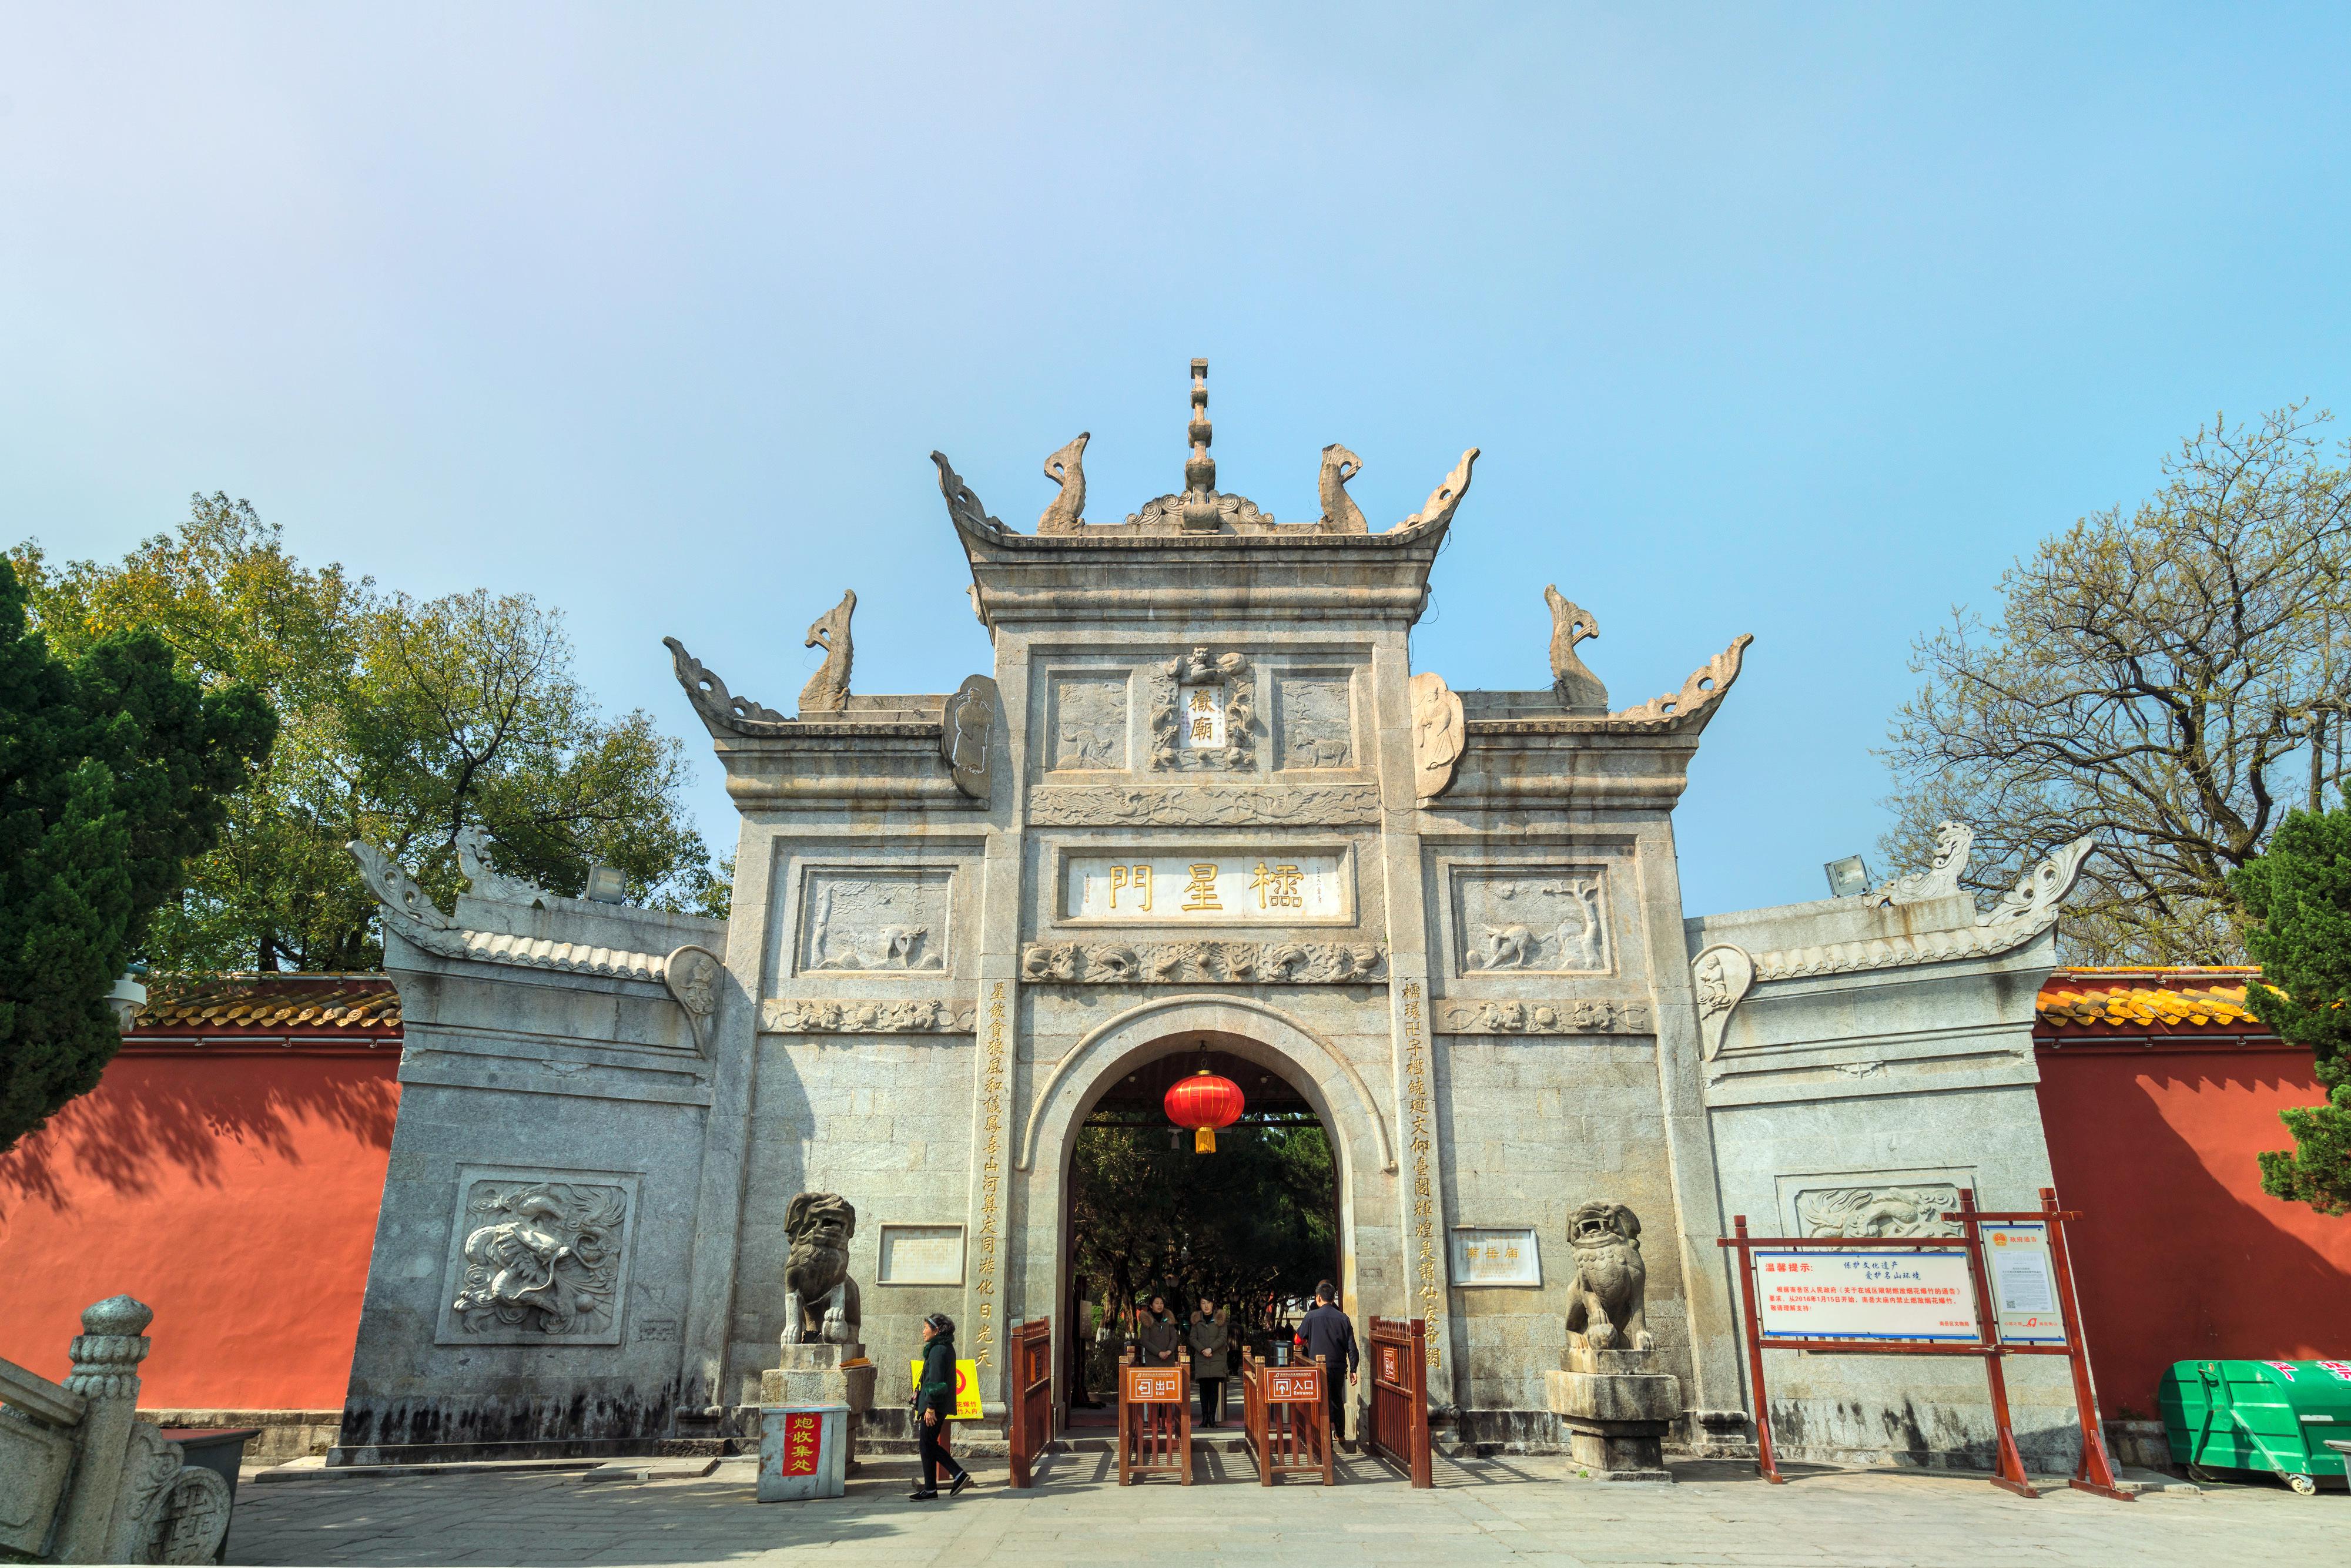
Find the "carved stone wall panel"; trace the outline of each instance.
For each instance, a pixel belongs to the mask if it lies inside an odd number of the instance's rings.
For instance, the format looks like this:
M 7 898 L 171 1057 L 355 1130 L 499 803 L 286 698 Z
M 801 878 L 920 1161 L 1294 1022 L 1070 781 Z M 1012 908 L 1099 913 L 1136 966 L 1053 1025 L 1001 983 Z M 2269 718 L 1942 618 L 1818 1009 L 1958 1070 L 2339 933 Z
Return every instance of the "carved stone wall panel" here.
M 1452 872 L 1450 891 L 1456 973 L 1601 974 L 1613 969 L 1604 873 L 1593 864 L 1460 869 Z
M 1514 1034 L 1542 1035 L 1599 1034 L 1647 1035 L 1656 1031 L 1650 1002 L 1614 998 L 1576 998 L 1573 999 L 1456 1001 L 1441 1004 L 1437 1015 L 1437 1032 L 1450 1034 Z
M 1127 681 L 1120 675 L 1063 674 L 1053 677 L 1048 689 L 1049 767 L 1055 770 L 1124 770 L 1128 766 Z
M 1290 770 L 1349 768 L 1355 763 L 1350 682 L 1344 674 L 1285 676 L 1277 683 L 1277 704 L 1281 743 L 1278 765 Z
M 973 1033 L 976 1027 L 976 1009 L 973 1004 L 925 1000 L 908 1000 L 771 998 L 761 1003 L 759 1030 L 766 1033 L 891 1033 L 903 1032 Z
M 1200 940 L 1160 942 L 1031 943 L 1021 953 L 1021 978 L 1031 983 L 1136 985 L 1213 983 L 1258 984 L 1382 983 L 1386 978 L 1386 949 L 1377 943 L 1311 943 Z
M 436 1343 L 619 1345 L 640 1179 L 636 1175 L 466 1166 L 460 1168 L 457 1205 Z
M 802 880 L 798 972 L 941 972 L 946 967 L 953 879 L 951 868 L 825 867 L 812 866 Z
M 1283 789 L 1207 785 L 1146 788 L 1040 789 L 1029 795 L 1028 819 L 1034 826 L 1328 826 L 1376 825 L 1381 819 L 1378 788 L 1368 783 Z
M 1956 1237 L 1962 1233 L 1959 1223 L 1941 1217 L 1958 1209 L 1959 1187 L 1955 1182 L 1908 1185 L 1884 1183 L 1843 1186 L 1828 1186 L 1802 1187 L 1793 1197 L 1799 1235 L 1807 1237 L 1855 1238 Z
M 1255 676 L 1251 664 L 1238 653 L 1213 654 L 1204 646 L 1149 667 L 1150 764 L 1155 769 L 1251 771 L 1256 768 Z

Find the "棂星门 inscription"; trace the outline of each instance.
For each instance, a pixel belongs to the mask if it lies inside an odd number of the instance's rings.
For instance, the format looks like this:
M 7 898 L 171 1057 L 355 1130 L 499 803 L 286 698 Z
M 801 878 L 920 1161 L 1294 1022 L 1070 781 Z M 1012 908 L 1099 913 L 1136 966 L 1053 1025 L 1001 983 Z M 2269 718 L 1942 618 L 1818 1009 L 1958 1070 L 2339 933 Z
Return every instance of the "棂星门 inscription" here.
M 1345 854 L 1328 850 L 1289 852 L 1249 851 L 1071 855 L 1063 861 L 1063 917 L 1069 920 L 1164 924 L 1291 924 L 1353 919 Z

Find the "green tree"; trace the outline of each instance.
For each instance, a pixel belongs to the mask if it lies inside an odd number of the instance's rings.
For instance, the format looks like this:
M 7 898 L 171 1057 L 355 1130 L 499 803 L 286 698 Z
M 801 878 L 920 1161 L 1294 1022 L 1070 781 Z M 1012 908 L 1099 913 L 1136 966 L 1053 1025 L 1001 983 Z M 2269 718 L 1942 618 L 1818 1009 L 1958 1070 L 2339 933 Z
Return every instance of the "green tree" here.
M 2315 1076 L 2327 1095 L 2323 1104 L 2285 1110 L 2279 1113 L 2297 1145 L 2294 1151 L 2265 1152 L 2258 1155 L 2263 1191 L 2334 1217 L 2351 1212 L 2351 810 L 2339 806 L 2335 810 L 2289 812 L 2265 853 L 2235 873 L 2231 881 L 2249 916 L 2245 945 L 2262 973 L 2248 988 L 2249 1009 L 2283 1040 L 2313 1049 Z
M 1888 752 L 1897 823 L 1882 848 L 1895 865 L 1925 866 L 1941 821 L 1964 821 L 1978 831 L 1971 886 L 1996 894 L 2052 847 L 2090 831 L 2099 841 L 2060 928 L 2069 962 L 2232 962 L 2241 949 L 2240 910 L 2229 874 L 2260 854 L 2285 810 L 2340 779 L 2346 674 L 2351 674 L 2351 472 L 2323 451 L 2316 434 L 2328 419 L 2294 407 L 2267 415 L 2252 428 L 2216 423 L 2182 444 L 2150 500 L 2082 519 L 2003 575 L 1996 621 L 1955 610 L 1951 625 L 1917 643 L 1913 663 L 1926 685 L 1895 718 Z
M 257 692 L 237 684 L 209 693 L 174 670 L 172 652 L 152 633 L 126 632 L 95 639 L 71 662 L 56 657 L 27 621 L 27 596 L 11 563 L 0 559 L 0 1150 L 8 1147 L 72 1098 L 91 1089 L 120 1043 L 107 996 L 141 941 L 152 915 L 178 892 L 186 862 L 211 848 L 225 819 L 225 800 L 244 786 L 270 749 L 276 721 Z
M 421 882 L 445 904 L 462 884 L 453 843 L 463 828 L 479 823 L 493 835 L 496 869 L 570 895 L 581 890 L 591 860 L 621 867 L 635 899 L 668 907 L 708 907 L 716 900 L 706 852 L 682 800 L 688 775 L 683 747 L 641 711 L 608 717 L 577 684 L 559 616 L 526 595 L 461 594 L 419 602 L 334 566 L 304 567 L 246 502 L 197 496 L 186 521 L 110 565 L 81 560 L 54 570 L 34 545 L 17 549 L 41 628 L 66 653 L 130 627 L 151 630 L 208 690 L 244 681 L 266 693 L 284 729 L 262 785 L 235 800 L 219 845 L 192 866 L 188 890 L 154 920 L 144 956 L 161 971 L 201 972 L 236 968 L 360 971 L 381 963 L 372 901 L 341 846 L 366 838 L 418 870 Z

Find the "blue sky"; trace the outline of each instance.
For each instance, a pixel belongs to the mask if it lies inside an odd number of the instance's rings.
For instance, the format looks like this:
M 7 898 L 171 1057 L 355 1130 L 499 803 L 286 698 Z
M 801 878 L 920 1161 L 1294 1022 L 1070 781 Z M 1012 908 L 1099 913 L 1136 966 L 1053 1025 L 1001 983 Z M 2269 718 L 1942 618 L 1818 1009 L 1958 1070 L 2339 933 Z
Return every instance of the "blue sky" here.
M 1353 491 L 1377 527 L 1412 511 L 1466 445 L 1485 450 L 1415 652 L 1458 689 L 1546 681 L 1546 581 L 1597 613 L 1604 632 L 1583 652 L 1621 706 L 1667 691 L 1741 631 L 1757 638 L 1677 817 L 1693 913 L 1818 895 L 1823 861 L 1874 844 L 1887 780 L 1876 758 L 1914 636 L 1962 602 L 1987 608 L 2004 564 L 2079 515 L 2147 494 L 2166 450 L 2217 411 L 2351 403 L 2351 112 L 2341 87 L 2351 7 L 1119 5 L 1056 7 L 6 7 L 0 15 L 0 538 L 104 558 L 176 521 L 194 489 L 250 497 L 306 560 L 339 559 L 410 593 L 525 589 L 568 611 L 583 676 L 611 706 L 647 706 L 694 747 L 705 829 L 731 845 L 733 816 L 659 641 L 675 633 L 741 692 L 787 708 L 816 661 L 801 632 L 853 585 L 860 690 L 943 692 L 989 660 L 925 454 L 943 447 L 998 515 L 1026 527 L 1050 497 L 1041 458 L 1082 428 L 1095 517 L 1180 486 L 1187 359 L 1209 357 L 1220 480 L 1283 517 L 1311 517 L 1320 447 L 1342 440 L 1367 460 Z

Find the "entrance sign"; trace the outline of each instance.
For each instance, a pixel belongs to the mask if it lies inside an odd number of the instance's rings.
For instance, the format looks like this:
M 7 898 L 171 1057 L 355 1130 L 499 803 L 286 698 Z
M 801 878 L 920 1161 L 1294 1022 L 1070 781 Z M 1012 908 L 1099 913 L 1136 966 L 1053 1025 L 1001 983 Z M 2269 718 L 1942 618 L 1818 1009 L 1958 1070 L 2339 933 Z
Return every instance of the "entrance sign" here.
M 1062 858 L 1064 920 L 1158 925 L 1190 923 L 1223 925 L 1353 920 L 1353 913 L 1347 876 L 1347 855 L 1334 849 L 1238 849 L 1211 846 L 1182 852 L 1071 853 Z
M 2058 1208 L 2054 1188 L 2043 1187 L 2039 1211 L 1979 1212 L 1971 1190 L 1960 1187 L 1957 1211 L 1940 1216 L 1961 1227 L 1957 1237 L 1849 1238 L 1750 1238 L 1745 1215 L 1734 1216 L 1734 1235 L 1717 1243 L 1737 1250 L 1760 1475 L 1782 1483 L 1773 1451 L 1763 1351 L 1770 1348 L 1826 1354 L 1899 1354 L 1981 1356 L 1996 1432 L 1993 1485 L 2034 1498 L 2013 1433 L 2002 1362 L 2011 1354 L 2063 1354 L 2070 1359 L 2083 1453 L 2071 1487 L 2121 1500 L 2136 1500 L 2119 1489 L 2100 1425 L 2063 1228 L 2081 1215 Z
M 962 1359 L 956 1363 L 955 1408 L 949 1419 L 958 1421 L 978 1420 L 982 1418 L 982 1403 L 977 1382 L 976 1359 Z M 923 1362 L 918 1358 L 910 1363 L 912 1374 L 910 1390 L 919 1393 Z
M 2046 1226 L 2035 1222 L 1985 1223 L 1981 1228 L 1999 1316 L 2000 1337 L 2005 1343 L 2062 1345 L 2065 1343 L 2064 1318 L 2058 1305 Z
M 1129 1361 L 1119 1365 L 1119 1475 L 1122 1487 L 1150 1474 L 1175 1474 L 1185 1486 L 1192 1484 L 1189 1362 L 1179 1360 L 1174 1366 L 1144 1366 Z
M 1312 1364 L 1278 1366 L 1257 1360 L 1254 1352 L 1244 1346 L 1242 1371 L 1245 1439 L 1250 1449 L 1263 1486 L 1271 1486 L 1276 1474 L 1318 1474 L 1325 1487 L 1334 1483 L 1326 1380 L 1332 1374 L 1319 1355 Z
M 1964 1252 L 1900 1252 L 1816 1249 L 1773 1250 L 1757 1248 L 1752 1254 L 1761 1289 L 1758 1313 L 1763 1341 L 1839 1339 L 1975 1345 L 1981 1338 L 1975 1318 L 1970 1261 Z
M 1458 1287 L 1540 1287 L 1541 1281 L 1536 1232 L 1532 1227 L 1459 1227 L 1451 1231 L 1452 1249 L 1451 1266 L 1452 1283 Z

